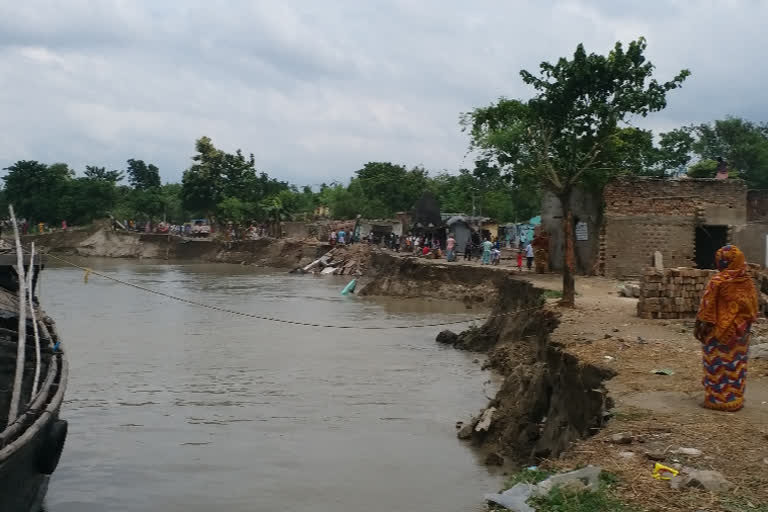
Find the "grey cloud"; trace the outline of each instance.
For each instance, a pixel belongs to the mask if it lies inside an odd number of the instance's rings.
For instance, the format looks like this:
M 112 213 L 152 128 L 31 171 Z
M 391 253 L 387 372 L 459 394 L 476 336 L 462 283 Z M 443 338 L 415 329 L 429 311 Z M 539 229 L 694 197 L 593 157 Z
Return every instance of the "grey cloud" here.
M 768 13 L 768 5 L 753 1 L 705 3 L 706 8 L 691 9 L 687 2 L 671 0 L 651 2 L 573 0 L 465 3 L 458 0 L 294 2 L 208 0 L 170 1 L 69 0 L 63 8 L 61 2 L 35 0 L 0 5 L 0 168 L 20 158 L 70 162 L 78 169 L 91 162 L 121 168 L 127 158 L 136 157 L 158 163 L 165 179 L 176 180 L 189 164 L 195 138 L 207 134 L 222 148 L 255 153 L 260 168 L 303 184 L 345 179 L 368 160 L 388 160 L 440 170 L 467 166 L 467 139 L 458 126 L 458 113 L 496 100 L 500 96 L 525 97 L 531 93 L 519 79 L 519 69 L 535 70 L 539 62 L 571 54 L 579 41 L 595 52 L 607 52 L 616 40 L 645 36 L 660 78 L 665 80 L 685 66 L 694 73 L 682 90 L 671 93 L 667 110 L 638 123 L 658 130 L 733 114 L 768 120 L 768 109 L 762 101 L 762 21 Z

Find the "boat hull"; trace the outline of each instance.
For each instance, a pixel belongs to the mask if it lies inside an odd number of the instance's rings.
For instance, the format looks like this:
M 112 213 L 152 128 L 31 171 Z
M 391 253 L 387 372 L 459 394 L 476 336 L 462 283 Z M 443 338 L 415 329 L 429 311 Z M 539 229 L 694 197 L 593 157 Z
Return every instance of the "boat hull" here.
M 33 435 L 12 455 L 6 460 L 0 464 L 0 510 L 7 512 L 38 512 L 42 509 L 43 500 L 47 491 L 50 476 L 41 471 L 41 461 L 45 456 L 45 450 L 52 427 L 57 418 L 49 415 L 39 431 Z
M 59 418 L 59 414 L 67 382 L 68 366 L 64 355 L 60 352 L 55 356 L 57 360 L 53 367 L 52 383 L 47 401 L 38 405 L 33 403 L 33 409 L 27 413 L 32 416 L 19 436 L 0 450 L 0 512 L 40 512 L 47 489 L 50 476 L 56 469 L 63 450 L 67 434 L 67 422 Z

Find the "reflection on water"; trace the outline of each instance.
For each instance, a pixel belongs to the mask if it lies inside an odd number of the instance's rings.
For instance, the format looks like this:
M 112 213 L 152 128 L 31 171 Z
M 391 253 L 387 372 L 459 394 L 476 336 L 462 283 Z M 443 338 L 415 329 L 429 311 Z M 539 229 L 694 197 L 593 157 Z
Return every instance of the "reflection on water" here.
M 277 511 L 462 511 L 478 509 L 482 493 L 497 490 L 498 479 L 488 474 L 468 448 L 456 441 L 453 424 L 483 405 L 483 374 L 471 355 L 440 347 L 433 340 L 438 329 L 403 329 L 392 331 L 328 330 L 269 323 L 198 308 L 150 295 L 92 276 L 85 285 L 82 272 L 67 268 L 48 268 L 43 276 L 42 299 L 64 338 L 71 362 L 70 382 L 62 414 L 70 423 L 70 432 L 60 466 L 52 479 L 47 500 L 48 512 L 131 511 Z M 88 260 L 88 265 L 133 282 L 173 294 L 242 311 L 306 321 L 339 324 L 406 324 L 456 318 L 455 313 L 477 315 L 480 311 L 413 301 L 368 301 L 338 295 L 348 278 L 298 276 L 230 265 L 180 265 Z

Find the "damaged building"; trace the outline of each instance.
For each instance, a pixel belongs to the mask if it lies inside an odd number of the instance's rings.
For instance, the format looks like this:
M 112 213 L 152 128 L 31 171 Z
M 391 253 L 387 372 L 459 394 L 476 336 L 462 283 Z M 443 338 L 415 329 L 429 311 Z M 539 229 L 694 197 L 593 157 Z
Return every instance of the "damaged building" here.
M 714 252 L 727 243 L 737 244 L 745 253 L 749 262 L 766 266 L 768 238 L 768 191 L 758 190 L 749 191 L 742 180 L 632 178 L 616 180 L 605 186 L 602 197 L 584 193 L 575 194 L 573 205 L 577 272 L 620 278 L 633 278 L 642 275 L 643 268 L 653 264 L 655 251 L 662 253 L 664 267 L 694 267 L 702 269 L 714 269 Z M 552 268 L 562 269 L 562 235 L 560 206 L 557 200 L 547 201 L 543 201 L 543 224 L 552 237 L 550 256 Z
M 765 191 L 748 191 L 745 183 L 739 180 L 691 179 L 670 180 L 662 179 L 616 180 L 606 186 L 604 192 L 604 225 L 600 243 L 598 266 L 601 274 L 619 278 L 639 276 L 644 266 L 652 265 L 654 253 L 658 251 L 662 254 L 664 267 L 694 267 L 702 269 L 714 269 L 714 255 L 717 249 L 731 242 L 743 249 L 749 262 L 766 265 L 766 217 L 749 204 L 765 204 L 758 199 L 765 196 Z

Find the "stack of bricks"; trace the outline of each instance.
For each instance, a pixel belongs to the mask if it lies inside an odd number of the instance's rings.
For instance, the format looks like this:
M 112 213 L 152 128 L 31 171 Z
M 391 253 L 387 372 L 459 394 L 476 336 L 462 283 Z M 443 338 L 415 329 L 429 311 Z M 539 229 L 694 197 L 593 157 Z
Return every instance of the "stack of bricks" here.
M 701 297 L 711 276 L 715 274 L 715 270 L 705 270 L 681 267 L 658 270 L 653 267 L 646 267 L 643 273 L 640 284 L 640 298 L 638 304 L 638 316 L 647 319 L 655 318 L 667 319 L 690 318 L 695 317 L 698 309 Z

